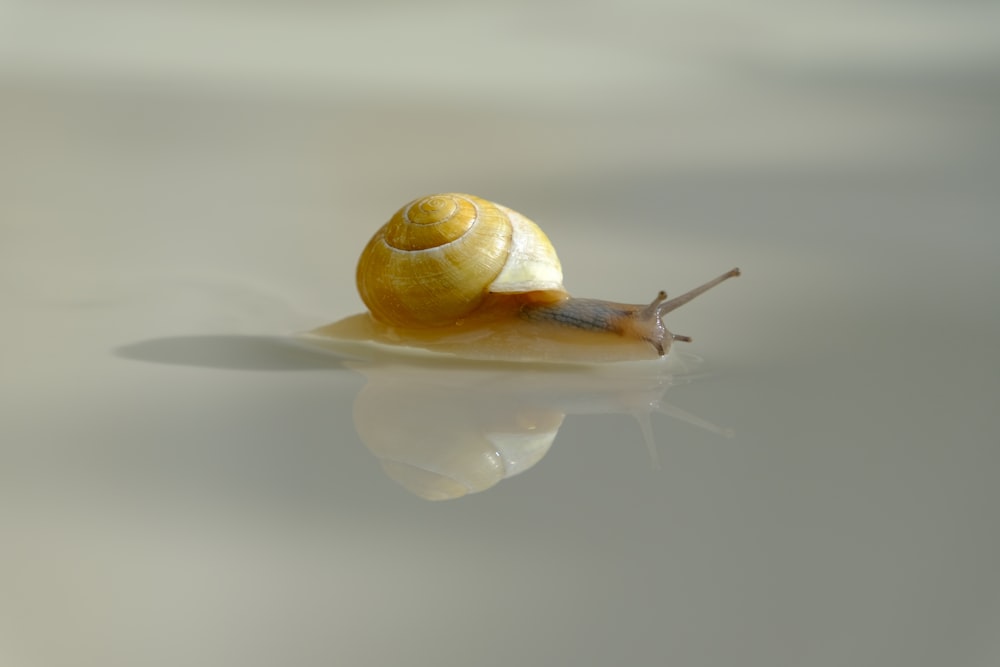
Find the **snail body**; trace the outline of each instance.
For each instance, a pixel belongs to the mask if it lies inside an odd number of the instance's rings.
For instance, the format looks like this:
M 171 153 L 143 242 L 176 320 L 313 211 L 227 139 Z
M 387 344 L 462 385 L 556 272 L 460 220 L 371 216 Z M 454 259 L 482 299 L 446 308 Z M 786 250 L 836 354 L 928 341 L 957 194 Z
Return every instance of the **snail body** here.
M 357 266 L 357 288 L 369 312 L 314 330 L 313 335 L 335 339 L 364 340 L 429 349 L 471 358 L 558 361 L 608 361 L 653 359 L 667 355 L 674 340 L 689 341 L 689 337 L 672 334 L 664 325 L 662 316 L 739 272 L 736 268 L 681 296 L 669 300 L 662 290 L 650 304 L 628 304 L 571 297 L 563 285 L 561 264 L 549 239 L 533 221 L 510 209 L 475 196 L 460 194 L 439 194 L 417 199 L 403 207 L 370 239 Z

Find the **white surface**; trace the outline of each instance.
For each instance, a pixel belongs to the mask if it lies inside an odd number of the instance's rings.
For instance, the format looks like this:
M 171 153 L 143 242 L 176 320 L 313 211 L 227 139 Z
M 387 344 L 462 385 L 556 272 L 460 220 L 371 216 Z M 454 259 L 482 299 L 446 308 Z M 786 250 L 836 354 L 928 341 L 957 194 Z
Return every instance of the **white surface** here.
M 262 3 L 238 12 L 228 3 L 108 3 L 6 2 L 0 9 L 0 466 L 0 663 L 17 666 L 277 664 L 985 666 L 1000 662 L 998 339 L 998 153 L 995 9 L 987 4 L 814 3 L 808 10 L 779 3 L 651 3 L 475 9 L 332 8 Z M 745 274 L 669 316 L 670 328 L 696 339 L 685 351 L 704 359 L 675 376 L 434 363 L 355 363 L 289 346 L 280 338 L 360 310 L 352 282 L 355 256 L 374 229 L 403 202 L 432 191 L 468 191 L 508 204 L 539 222 L 559 250 L 568 287 L 578 295 L 645 302 L 661 287 L 675 294 L 737 264 Z M 451 462 L 510 466 L 520 473 L 457 500 L 427 503 L 387 476 L 423 455 L 396 434 L 386 450 L 364 438 L 374 432 L 434 436 Z M 448 446 L 448 436 L 481 434 L 502 453 Z M 650 417 L 660 466 L 650 461 L 636 414 Z M 436 36 L 422 52 L 391 39 L 411 32 Z M 392 404 L 410 388 L 409 417 L 393 422 Z

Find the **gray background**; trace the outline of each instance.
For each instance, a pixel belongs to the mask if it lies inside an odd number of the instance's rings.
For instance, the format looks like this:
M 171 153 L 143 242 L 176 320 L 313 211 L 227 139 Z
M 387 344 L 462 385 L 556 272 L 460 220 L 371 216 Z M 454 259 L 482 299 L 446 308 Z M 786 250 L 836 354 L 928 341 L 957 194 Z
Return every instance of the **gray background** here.
M 9 1 L 0 3 L 0 644 L 3 665 L 611 665 L 996 665 L 1000 659 L 1000 591 L 997 264 L 1000 167 L 1000 13 L 993 2 L 820 2 L 412 3 Z M 696 338 L 670 366 L 580 372 L 402 361 L 377 355 L 362 363 L 286 344 L 282 337 L 361 310 L 352 282 L 355 257 L 374 230 L 404 202 L 435 191 L 467 191 L 507 204 L 539 222 L 559 249 L 568 287 L 577 295 L 643 303 L 662 287 L 675 294 L 736 265 L 745 275 L 669 316 L 670 327 Z M 387 474 L 446 447 L 459 467 L 486 461 L 481 438 L 526 427 L 552 439 L 535 454 L 533 467 L 456 501 L 426 502 Z M 656 445 L 652 460 L 633 415 L 651 415 Z M 386 446 L 360 437 L 377 427 L 396 434 Z

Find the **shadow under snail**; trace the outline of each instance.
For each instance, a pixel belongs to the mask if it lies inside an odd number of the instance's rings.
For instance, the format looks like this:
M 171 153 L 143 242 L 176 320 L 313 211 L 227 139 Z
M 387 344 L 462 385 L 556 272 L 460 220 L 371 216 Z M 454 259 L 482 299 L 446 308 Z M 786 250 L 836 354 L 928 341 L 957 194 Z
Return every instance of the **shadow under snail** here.
M 358 291 L 369 311 L 311 331 L 308 335 L 347 341 L 372 341 L 384 344 L 413 347 L 454 354 L 466 358 L 529 361 L 569 361 L 582 362 L 654 359 L 667 355 L 674 340 L 689 342 L 689 337 L 671 333 L 662 322 L 665 315 L 727 279 L 740 275 L 740 269 L 733 269 L 672 300 L 661 290 L 649 304 L 627 304 L 570 296 L 563 286 L 561 264 L 549 239 L 533 221 L 506 207 L 471 195 L 450 193 L 420 197 L 401 208 L 372 238 L 360 257 L 356 274 Z

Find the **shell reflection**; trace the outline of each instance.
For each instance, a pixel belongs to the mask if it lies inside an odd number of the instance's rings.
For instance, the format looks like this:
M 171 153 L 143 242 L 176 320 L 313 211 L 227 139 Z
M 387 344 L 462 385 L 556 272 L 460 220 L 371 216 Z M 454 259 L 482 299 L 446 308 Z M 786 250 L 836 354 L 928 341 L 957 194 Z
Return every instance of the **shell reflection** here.
M 414 494 L 428 500 L 452 499 L 491 488 L 500 481 L 530 469 L 547 454 L 567 414 L 631 414 L 638 419 L 640 430 L 655 464 L 656 453 L 651 422 L 652 413 L 666 414 L 724 435 L 730 433 L 664 402 L 663 397 L 668 387 L 692 381 L 693 375 L 650 374 L 608 373 L 589 369 L 529 371 L 504 367 L 459 366 L 444 368 L 358 363 L 349 365 L 369 380 L 357 396 L 353 408 L 354 423 L 361 440 L 379 460 L 386 475 Z

